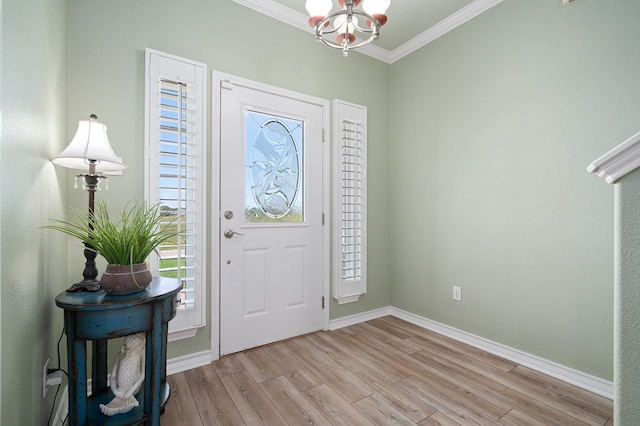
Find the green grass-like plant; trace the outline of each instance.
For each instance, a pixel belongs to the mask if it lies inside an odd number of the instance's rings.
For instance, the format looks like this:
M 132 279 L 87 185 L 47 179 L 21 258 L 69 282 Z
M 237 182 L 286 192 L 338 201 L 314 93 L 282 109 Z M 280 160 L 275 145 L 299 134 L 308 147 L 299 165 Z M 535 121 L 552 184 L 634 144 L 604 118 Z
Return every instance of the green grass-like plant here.
M 56 230 L 77 238 L 83 242 L 87 248 L 101 255 L 109 264 L 124 265 L 143 263 L 152 252 L 157 252 L 157 247 L 165 241 L 176 238 L 180 233 L 176 231 L 176 226 L 171 223 L 161 224 L 160 204 L 149 205 L 140 202 L 130 203 L 125 206 L 117 220 L 112 220 L 105 202 L 98 202 L 92 215 L 88 212 L 84 213 L 74 209 L 75 218 L 69 220 L 53 219 L 53 224 L 43 227 Z

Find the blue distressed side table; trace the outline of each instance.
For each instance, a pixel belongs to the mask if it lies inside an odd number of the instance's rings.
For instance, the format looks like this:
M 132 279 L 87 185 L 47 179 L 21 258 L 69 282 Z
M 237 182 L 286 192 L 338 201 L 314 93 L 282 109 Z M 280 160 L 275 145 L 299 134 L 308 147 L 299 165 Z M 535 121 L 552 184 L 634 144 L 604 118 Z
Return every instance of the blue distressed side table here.
M 123 425 L 144 424 L 156 426 L 160 424 L 160 412 L 169 396 L 170 389 L 166 379 L 166 355 L 168 323 L 177 313 L 177 295 L 181 288 L 179 279 L 155 278 L 145 291 L 128 295 L 110 295 L 101 290 L 96 292 L 61 293 L 55 298 L 56 305 L 64 310 L 64 324 L 67 341 L 69 380 L 69 426 L 102 425 Z M 137 396 L 140 406 L 128 412 L 109 417 L 102 414 L 98 405 L 107 403 L 114 397 L 107 385 L 107 340 L 142 332 L 146 333 L 145 364 L 145 377 L 144 384 Z M 92 341 L 92 395 L 87 396 L 87 341 Z

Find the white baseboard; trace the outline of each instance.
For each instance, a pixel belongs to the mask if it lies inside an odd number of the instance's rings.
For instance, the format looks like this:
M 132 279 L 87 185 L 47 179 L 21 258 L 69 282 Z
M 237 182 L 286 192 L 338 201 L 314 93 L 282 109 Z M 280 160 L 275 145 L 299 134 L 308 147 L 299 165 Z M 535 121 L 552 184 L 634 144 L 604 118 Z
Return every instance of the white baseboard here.
M 614 394 L 612 382 L 573 369 L 489 340 L 446 325 L 393 307 L 387 307 L 332 320 L 329 325 L 329 330 L 334 330 L 389 315 L 402 319 L 408 322 L 449 337 L 499 356 L 607 398 L 612 399 Z M 167 375 L 178 373 L 210 364 L 213 360 L 211 351 L 200 352 L 167 360 Z M 60 406 L 56 412 L 56 418 L 53 425 L 61 425 L 60 419 L 66 417 L 66 394 L 67 390 L 65 386 Z
M 411 323 L 470 345 L 512 361 L 594 393 L 613 400 L 613 382 L 602 379 L 524 352 L 463 331 L 396 308 L 390 307 L 389 314 Z
M 527 353 L 437 322 L 393 307 L 387 307 L 336 319 L 330 321 L 330 331 L 389 315 L 399 318 L 411 323 L 486 351 L 571 384 L 612 400 L 614 395 L 613 382 L 602 379 Z
M 203 366 L 211 363 L 212 361 L 211 351 L 204 351 L 170 359 L 167 362 L 167 375 L 179 373 L 185 371 Z
M 386 307 L 362 313 L 340 318 L 330 321 L 329 330 L 334 330 L 378 318 L 389 315 L 391 315 L 391 307 Z

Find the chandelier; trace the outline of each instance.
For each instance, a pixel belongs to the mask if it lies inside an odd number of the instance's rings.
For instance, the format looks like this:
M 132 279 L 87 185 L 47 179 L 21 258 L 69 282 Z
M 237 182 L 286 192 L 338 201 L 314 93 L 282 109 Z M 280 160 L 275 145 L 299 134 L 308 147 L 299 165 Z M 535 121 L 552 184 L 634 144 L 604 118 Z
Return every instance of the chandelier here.
M 332 8 L 332 0 L 307 0 L 305 6 L 310 15 L 309 24 L 315 31 L 316 40 L 332 48 L 341 49 L 344 57 L 348 56 L 349 50 L 358 48 L 378 39 L 380 27 L 388 21 L 385 13 L 390 4 L 390 0 L 337 0 L 341 9 L 336 12 L 329 14 Z M 363 2 L 362 11 L 356 8 Z M 335 41 L 327 38 L 335 34 Z

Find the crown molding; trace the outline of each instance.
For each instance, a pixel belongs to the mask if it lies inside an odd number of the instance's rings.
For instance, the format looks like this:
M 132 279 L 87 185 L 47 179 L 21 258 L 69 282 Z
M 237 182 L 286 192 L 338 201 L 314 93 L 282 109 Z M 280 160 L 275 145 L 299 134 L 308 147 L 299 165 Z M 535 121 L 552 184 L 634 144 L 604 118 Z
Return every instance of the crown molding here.
M 305 15 L 272 0 L 231 0 L 234 2 L 249 8 L 285 23 L 286 23 L 311 34 L 315 33 L 308 24 L 308 17 Z
M 502 2 L 504 0 L 475 0 L 451 15 L 436 24 L 392 51 L 390 63 L 393 63 L 435 40 L 491 8 Z
M 364 46 L 353 51 L 367 55 L 386 63 L 390 64 L 402 58 L 424 46 L 503 1 L 504 0 L 475 0 L 469 4 L 392 51 L 370 44 Z M 313 35 L 315 31 L 307 25 L 308 16 L 287 7 L 273 0 L 231 0 L 236 3 L 295 27 Z
M 231 0 L 234 2 L 292 26 L 315 36 L 315 32 L 308 24 L 308 16 L 287 7 L 273 0 Z M 390 64 L 391 52 L 376 45 L 369 44 L 355 50 L 350 51 L 350 53 L 361 53 Z
M 605 179 L 607 183 L 611 184 L 615 182 L 640 166 L 640 131 L 622 143 L 593 162 L 587 167 L 587 171 Z

